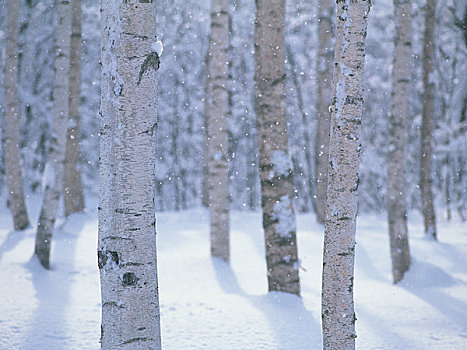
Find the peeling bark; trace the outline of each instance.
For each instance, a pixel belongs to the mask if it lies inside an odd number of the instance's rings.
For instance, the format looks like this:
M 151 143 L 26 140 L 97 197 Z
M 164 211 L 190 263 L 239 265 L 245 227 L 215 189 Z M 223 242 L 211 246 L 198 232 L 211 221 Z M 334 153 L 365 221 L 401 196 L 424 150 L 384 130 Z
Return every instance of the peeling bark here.
M 145 63 L 156 55 L 151 46 L 156 40 L 156 4 L 150 1 L 126 0 L 101 0 L 102 16 L 102 48 L 101 52 L 102 78 L 99 201 L 98 263 L 100 271 L 102 304 L 101 343 L 102 349 L 161 349 L 159 298 L 158 293 L 155 208 L 155 133 L 157 126 L 157 66 L 146 64 L 144 71 L 140 74 Z
M 356 222 L 357 214 L 359 175 L 359 156 L 361 148 L 360 132 L 363 102 L 363 88 L 365 53 L 365 42 L 367 27 L 367 19 L 372 2 L 363 0 L 346 0 L 337 2 L 334 84 L 331 118 L 330 152 L 329 156 L 327 202 L 323 258 L 322 291 L 322 312 L 323 350 L 354 349 L 356 336 L 355 327 L 356 320 L 353 295 Z

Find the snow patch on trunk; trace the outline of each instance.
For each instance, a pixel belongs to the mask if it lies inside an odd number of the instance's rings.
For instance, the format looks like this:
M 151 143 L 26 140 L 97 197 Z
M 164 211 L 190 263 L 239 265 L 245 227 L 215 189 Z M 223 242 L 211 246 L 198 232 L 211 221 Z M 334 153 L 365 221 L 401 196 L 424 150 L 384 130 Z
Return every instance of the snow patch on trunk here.
M 281 197 L 281 199 L 274 206 L 272 219 L 278 221 L 276 228 L 276 232 L 283 238 L 291 238 L 291 233 L 296 231 L 296 222 L 294 213 L 293 208 L 293 204 L 288 195 Z
M 276 177 L 283 176 L 288 176 L 292 170 L 292 163 L 287 153 L 281 150 L 276 150 L 271 153 L 271 163 L 273 168 L 269 174 L 268 180 L 272 180 L 273 177 L 278 176 Z

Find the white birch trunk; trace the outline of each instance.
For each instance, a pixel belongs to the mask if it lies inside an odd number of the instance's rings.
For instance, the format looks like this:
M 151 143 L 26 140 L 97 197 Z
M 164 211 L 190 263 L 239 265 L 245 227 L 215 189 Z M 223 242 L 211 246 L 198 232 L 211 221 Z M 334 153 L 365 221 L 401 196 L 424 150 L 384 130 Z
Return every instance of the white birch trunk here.
M 151 1 L 125 0 L 101 0 L 102 16 L 102 80 L 100 161 L 98 261 L 100 269 L 102 304 L 101 345 L 103 349 L 161 349 L 160 324 L 157 271 L 155 211 L 154 199 L 155 187 L 155 134 L 157 126 L 157 71 L 160 59 L 152 47 L 156 39 L 156 4 Z
M 328 0 L 319 0 L 319 20 L 318 24 L 319 46 L 317 66 L 318 80 L 317 100 L 318 120 L 316 137 L 315 142 L 315 167 L 316 189 L 316 213 L 318 222 L 324 223 L 326 218 L 326 199 L 328 168 L 329 145 L 330 125 L 331 114 L 329 110 L 332 100 L 332 78 L 334 47 L 333 49 L 334 26 L 333 14 L 334 10 L 334 6 L 332 2 Z
M 365 41 L 367 26 L 367 17 L 370 10 L 371 1 L 362 0 L 337 1 L 337 18 L 335 51 L 334 88 L 332 105 L 328 187 L 327 194 L 327 215 L 325 229 L 322 284 L 322 310 L 323 350 L 355 349 L 355 317 L 353 293 L 355 242 L 359 176 L 359 154 L 361 149 L 360 130 L 362 117 L 365 52 Z
M 64 195 L 65 215 L 68 216 L 73 213 L 84 211 L 84 201 L 81 174 L 80 127 L 80 105 L 81 95 L 80 91 L 81 75 L 81 23 L 82 17 L 81 0 L 72 0 L 72 21 L 71 32 L 70 55 L 69 88 L 69 116 L 67 130 L 67 139 L 64 174 Z
M 50 262 L 50 252 L 52 236 L 58 208 L 61 192 L 63 187 L 64 165 L 66 142 L 66 127 L 68 112 L 68 96 L 69 92 L 68 87 L 69 62 L 71 21 L 71 5 L 69 0 L 60 0 L 57 4 L 57 12 L 58 22 L 56 31 L 55 66 L 53 97 L 54 102 L 53 113 L 52 133 L 49 148 L 48 156 L 44 173 L 44 191 L 41 211 L 38 223 L 35 246 L 35 253 L 44 267 L 48 269 Z
M 436 0 L 427 0 L 426 6 L 423 57 L 423 87 L 424 85 L 421 136 L 421 156 L 420 179 L 420 184 L 422 200 L 422 210 L 424 218 L 424 222 L 425 234 L 430 236 L 436 240 L 437 238 L 436 221 L 432 188 L 432 184 L 433 180 L 432 175 L 432 138 L 435 94 L 434 47 L 434 34 L 435 22 Z
M 8 193 L 9 207 L 11 211 L 15 230 L 22 230 L 29 226 L 29 221 L 24 196 L 24 192 L 22 180 L 21 158 L 19 147 L 20 125 L 21 114 L 19 109 L 18 90 L 18 47 L 17 43 L 18 35 L 18 18 L 20 5 L 18 0 L 8 0 L 8 20 L 6 44 L 6 55 L 4 77 L 6 113 L 4 134 L 5 140 L 5 163 L 8 186 Z
M 408 112 L 410 82 L 411 44 L 411 5 L 410 0 L 394 0 L 394 10 L 395 26 L 392 80 L 391 111 L 389 122 L 389 140 L 388 163 L 387 192 L 387 207 L 392 265 L 393 283 L 397 283 L 403 278 L 405 271 L 409 270 L 410 262 L 407 221 L 407 213 L 408 209 L 406 189 L 406 148 L 407 132 L 406 123 Z
M 263 219 L 264 228 L 269 291 L 281 291 L 300 295 L 299 275 L 298 271 L 299 265 L 296 241 L 296 222 L 293 201 L 293 185 L 292 166 L 288 151 L 285 92 L 285 68 L 284 64 L 285 56 L 284 40 L 285 0 L 256 0 L 255 42 L 255 106 L 257 118 L 257 126 L 261 188 Z
M 227 89 L 228 67 L 226 63 L 228 59 L 229 32 L 228 27 L 229 15 L 228 0 L 212 0 L 211 15 L 211 32 L 207 64 L 208 62 L 207 110 L 206 115 L 208 119 L 207 127 L 208 131 L 209 189 L 210 229 L 211 255 L 229 262 L 230 256 L 229 249 L 229 198 L 228 155 L 228 125 L 227 121 L 228 107 L 228 93 Z

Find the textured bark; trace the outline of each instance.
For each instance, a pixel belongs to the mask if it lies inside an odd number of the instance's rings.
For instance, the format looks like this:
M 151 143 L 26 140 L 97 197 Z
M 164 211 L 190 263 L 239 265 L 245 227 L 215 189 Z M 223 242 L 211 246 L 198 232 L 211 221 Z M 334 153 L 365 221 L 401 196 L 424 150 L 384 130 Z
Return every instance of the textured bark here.
M 420 184 L 422 199 L 422 210 L 424 218 L 424 222 L 425 234 L 430 235 L 433 239 L 437 239 L 436 222 L 432 184 L 433 180 L 432 175 L 432 134 L 435 96 L 434 57 L 434 36 L 435 20 L 436 0 L 427 0 L 426 6 L 423 57 L 423 87 L 424 85 L 421 135 L 421 155 L 420 178 Z
M 288 152 L 285 94 L 284 39 L 285 0 L 256 0 L 255 42 L 255 107 L 257 118 L 257 128 L 263 221 L 264 228 L 269 291 L 281 291 L 300 295 L 299 275 L 298 271 L 299 265 L 296 241 L 296 222 L 293 204 L 293 187 L 292 166 Z
M 101 0 L 102 47 L 101 56 L 102 67 L 100 163 L 98 259 L 100 272 L 102 304 L 101 343 L 102 349 L 161 349 L 159 300 L 158 293 L 155 216 L 155 134 L 157 126 L 157 73 L 159 58 L 152 46 L 156 39 L 156 2 L 133 0 Z
M 53 110 L 53 114 L 52 133 L 49 146 L 48 156 L 44 173 L 44 191 L 42 207 L 38 223 L 35 246 L 35 253 L 44 267 L 49 268 L 51 241 L 63 184 L 65 151 L 66 145 L 66 126 L 69 109 L 68 91 L 69 83 L 68 79 L 69 69 L 70 37 L 71 23 L 71 6 L 70 1 L 64 0 L 60 0 L 57 4 L 57 12 L 58 22 L 56 31 L 55 46 L 55 68 L 53 98 L 54 103 Z
M 327 216 L 325 227 L 322 285 L 322 311 L 323 349 L 355 349 L 355 316 L 353 294 L 355 243 L 359 174 L 359 154 L 361 149 L 360 130 L 362 117 L 365 52 L 365 41 L 367 26 L 367 17 L 370 10 L 371 1 L 357 0 L 346 0 L 337 2 L 337 19 L 335 53 L 334 86 L 331 116 L 331 127 L 327 200 Z
M 69 112 L 67 134 L 67 139 L 64 174 L 64 195 L 65 215 L 67 216 L 73 213 L 84 211 L 84 201 L 81 174 L 80 127 L 80 102 L 81 96 L 80 92 L 81 72 L 81 21 L 82 19 L 81 0 L 72 0 L 72 21 L 71 32 L 70 55 L 69 88 Z
M 21 159 L 19 147 L 20 125 L 21 114 L 19 109 L 18 90 L 18 25 L 19 1 L 15 0 L 8 0 L 8 20 L 6 44 L 6 57 L 4 69 L 4 78 L 6 113 L 4 134 L 5 140 L 5 163 L 8 186 L 8 193 L 9 207 L 11 211 L 15 230 L 22 230 L 29 226 L 29 221 L 24 196 L 22 178 Z
M 211 15 L 211 30 L 208 57 L 208 78 L 207 111 L 206 115 L 208 119 L 207 126 L 208 131 L 209 191 L 210 227 L 211 255 L 221 258 L 226 261 L 230 260 L 229 245 L 229 194 L 228 157 L 228 126 L 227 122 L 228 104 L 228 93 L 227 89 L 228 73 L 228 67 L 226 63 L 228 59 L 229 31 L 228 26 L 229 20 L 227 0 L 212 0 Z
M 390 243 L 390 248 L 392 263 L 393 283 L 397 283 L 403 278 L 405 271 L 409 270 L 410 262 L 407 221 L 407 213 L 408 209 L 406 183 L 406 150 L 407 130 L 406 123 L 408 112 L 410 85 L 411 41 L 411 5 L 410 0 L 394 0 L 394 10 L 395 26 L 392 80 L 391 111 L 389 122 L 389 143 L 387 189 L 387 207 Z
M 334 6 L 332 1 L 326 0 L 319 0 L 319 20 L 318 24 L 319 46 L 317 66 L 318 79 L 317 102 L 318 120 L 316 137 L 315 142 L 315 168 L 316 190 L 316 213 L 318 222 L 324 223 L 326 219 L 326 197 L 328 173 L 329 140 L 330 130 L 330 122 L 331 114 L 329 110 L 332 101 L 332 79 L 333 59 L 334 51 L 333 47 L 334 27 L 333 18 Z

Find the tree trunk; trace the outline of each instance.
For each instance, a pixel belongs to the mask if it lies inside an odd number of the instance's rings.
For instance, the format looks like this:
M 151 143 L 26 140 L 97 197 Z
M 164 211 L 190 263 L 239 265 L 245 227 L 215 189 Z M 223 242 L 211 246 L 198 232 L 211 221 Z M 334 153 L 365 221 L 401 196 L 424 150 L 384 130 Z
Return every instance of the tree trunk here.
M 15 230 L 22 230 L 29 226 L 29 221 L 24 196 L 24 192 L 22 178 L 21 159 L 19 147 L 20 126 L 21 112 L 20 114 L 18 95 L 18 43 L 17 45 L 18 32 L 19 0 L 8 0 L 8 20 L 6 44 L 6 55 L 4 77 L 6 113 L 4 134 L 5 140 L 5 163 L 8 186 L 8 193 L 9 207 L 11 211 Z
M 435 20 L 436 0 L 427 0 L 426 6 L 423 57 L 423 84 L 424 88 L 421 134 L 421 156 L 420 179 L 420 184 L 422 199 L 422 210 L 424 218 L 424 222 L 425 234 L 430 236 L 436 240 L 437 238 L 436 221 L 432 188 L 432 136 L 435 94 L 434 49 L 434 36 Z
M 156 72 L 159 67 L 159 56 L 153 49 L 156 34 L 156 2 L 132 0 L 101 0 L 102 42 L 101 60 L 102 64 L 101 134 L 100 145 L 99 220 L 98 255 L 101 284 L 102 306 L 101 343 L 102 349 L 161 349 L 160 324 L 157 271 L 155 214 L 155 135 L 157 124 L 157 81 Z
M 248 135 L 247 144 L 250 151 L 246 157 L 247 163 L 246 161 L 247 187 L 247 192 L 248 208 L 251 210 L 256 210 L 257 206 L 257 180 L 258 176 L 257 171 L 257 153 L 253 151 L 257 147 L 255 131 L 254 126 L 248 122 Z
M 328 176 L 328 168 L 329 146 L 330 122 L 331 114 L 329 110 L 332 101 L 332 80 L 333 58 L 334 53 L 333 46 L 334 29 L 333 16 L 334 6 L 332 2 L 327 0 L 319 0 L 319 19 L 318 24 L 319 46 L 317 66 L 316 68 L 318 76 L 317 105 L 318 117 L 317 131 L 315 142 L 315 168 L 316 190 L 316 213 L 318 222 L 324 223 L 326 219 L 326 195 Z
M 305 175 L 307 178 L 306 183 L 307 187 L 307 191 L 300 191 L 304 199 L 304 212 L 308 212 L 310 205 L 313 206 L 314 199 L 313 198 L 314 194 L 313 183 L 312 154 L 310 148 L 312 144 L 310 138 L 309 116 L 306 114 L 304 103 L 302 90 L 296 73 L 297 71 L 294 57 L 290 45 L 286 45 L 287 59 L 290 64 L 292 72 L 292 82 L 296 90 L 298 106 L 301 117 L 301 124 L 302 126 L 300 131 L 304 146 L 303 145 L 306 166 Z M 295 166 L 294 169 L 298 169 Z
M 450 195 L 451 178 L 449 168 L 449 159 L 447 156 L 446 164 L 447 170 L 445 182 L 445 187 L 446 207 L 446 216 L 448 221 L 451 221 L 451 197 L 450 199 L 451 193 Z
M 292 166 L 288 152 L 287 127 L 286 123 L 284 30 L 285 10 L 285 0 L 256 0 L 255 42 L 255 107 L 257 118 L 257 126 L 263 222 L 265 241 L 269 291 L 281 291 L 299 295 L 300 291 L 299 275 L 298 271 L 299 265 L 296 241 L 296 225 L 295 212 L 293 204 L 293 185 Z
M 411 50 L 411 5 L 410 0 L 394 0 L 394 12 L 395 24 L 394 47 L 392 78 L 391 111 L 389 122 L 389 140 L 388 163 L 387 192 L 387 207 L 393 279 L 394 285 L 402 279 L 405 272 L 409 269 L 410 261 L 407 221 L 407 213 L 408 209 L 406 183 L 406 146 L 407 132 L 406 123 L 408 112 L 410 82 Z
M 228 73 L 228 67 L 226 63 L 228 59 L 229 32 L 228 27 L 229 7 L 227 0 L 212 0 L 211 15 L 211 28 L 208 64 L 208 85 L 207 108 L 208 126 L 209 186 L 210 233 L 211 245 L 211 255 L 229 262 L 230 256 L 229 249 L 229 194 L 228 157 L 228 125 L 227 121 L 228 105 L 228 93 L 227 89 Z
M 327 217 L 325 226 L 322 285 L 322 311 L 323 349 L 355 349 L 355 316 L 353 294 L 355 242 L 359 176 L 359 154 L 361 149 L 360 132 L 362 117 L 365 52 L 365 41 L 367 26 L 367 17 L 370 10 L 370 1 L 360 0 L 345 0 L 337 3 L 337 18 L 335 51 L 334 88 L 332 105 L 328 187 L 327 192 Z
M 64 165 L 66 142 L 66 126 L 69 109 L 69 102 L 68 98 L 69 90 L 69 67 L 71 16 L 71 5 L 69 1 L 64 0 L 60 0 L 57 5 L 58 23 L 56 31 L 55 54 L 55 68 L 53 98 L 54 103 L 53 112 L 52 134 L 50 140 L 48 156 L 44 173 L 44 190 L 43 201 L 36 234 L 35 253 L 44 267 L 49 269 L 50 251 L 53 231 L 58 209 L 61 192 L 63 187 Z
M 209 122 L 210 118 L 208 114 L 211 112 L 209 106 L 209 97 L 208 95 L 210 92 L 209 88 L 210 84 L 208 68 L 209 64 L 209 47 L 206 53 L 205 62 L 206 68 L 204 84 L 205 95 L 204 100 L 203 138 L 204 140 L 203 149 L 203 153 L 202 182 L 201 196 L 202 196 L 201 202 L 204 207 L 209 207 L 209 158 L 209 140 L 210 139 L 208 127 Z
M 81 0 L 72 0 L 72 21 L 71 32 L 70 55 L 69 92 L 69 113 L 67 131 L 67 138 L 65 162 L 64 177 L 64 195 L 65 215 L 68 216 L 73 213 L 84 211 L 84 201 L 81 174 L 80 129 L 80 102 L 81 96 L 80 92 L 81 72 L 81 21 L 82 19 Z

